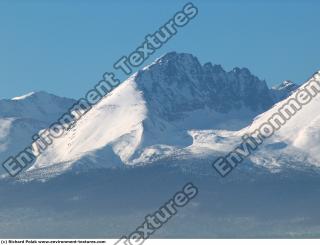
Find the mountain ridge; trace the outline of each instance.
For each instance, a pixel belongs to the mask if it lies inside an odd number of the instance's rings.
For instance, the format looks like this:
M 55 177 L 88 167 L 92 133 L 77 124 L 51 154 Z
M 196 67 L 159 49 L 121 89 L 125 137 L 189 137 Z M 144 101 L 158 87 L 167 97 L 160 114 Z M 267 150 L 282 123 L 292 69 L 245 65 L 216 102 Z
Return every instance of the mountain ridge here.
M 255 76 L 246 68 L 235 68 L 227 72 L 219 65 L 208 63 L 201 65 L 197 58 L 190 54 L 171 52 L 159 58 L 130 77 L 105 97 L 79 120 L 76 125 L 53 143 L 36 161 L 27 171 L 29 175 L 36 172 L 41 172 L 47 176 L 51 176 L 62 173 L 70 169 L 105 168 L 110 168 L 126 165 L 142 165 L 164 160 L 206 158 L 212 157 L 220 152 L 227 142 L 233 143 L 237 138 L 235 133 L 248 125 L 260 114 L 266 111 L 279 101 L 282 96 L 287 97 L 294 91 L 293 86 L 284 86 L 269 89 L 265 81 L 261 80 Z M 12 103 L 25 103 L 42 94 L 42 92 L 11 100 Z M 59 104 L 66 98 L 59 98 Z M 274 95 L 276 90 L 281 96 Z M 0 116 L 1 114 L 1 100 L 0 102 Z

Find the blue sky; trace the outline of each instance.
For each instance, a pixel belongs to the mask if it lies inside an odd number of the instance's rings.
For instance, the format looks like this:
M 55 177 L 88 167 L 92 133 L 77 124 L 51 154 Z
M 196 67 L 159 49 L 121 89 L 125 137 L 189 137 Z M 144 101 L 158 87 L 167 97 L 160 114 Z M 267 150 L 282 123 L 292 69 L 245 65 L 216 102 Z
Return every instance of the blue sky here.
M 104 1 L 92 0 L 66 1 L 32 0 L 25 1 L 11 0 L 0 0 L 0 98 L 9 98 L 33 91 L 44 90 L 58 95 L 76 98 L 80 97 L 96 83 L 105 71 L 114 72 L 112 64 L 123 55 L 127 55 L 143 42 L 145 35 L 153 33 L 163 24 L 182 8 L 187 1 L 160 0 L 156 1 Z M 267 81 L 270 86 L 289 78 L 297 83 L 305 80 L 320 68 L 319 31 L 319 17 L 320 1 L 297 1 L 273 0 L 198 1 L 193 1 L 200 13 L 172 39 L 152 56 L 143 66 L 159 56 L 169 51 L 186 52 L 194 54 L 203 63 L 209 61 L 221 65 L 227 70 L 231 70 L 234 66 L 247 67 L 258 77 Z

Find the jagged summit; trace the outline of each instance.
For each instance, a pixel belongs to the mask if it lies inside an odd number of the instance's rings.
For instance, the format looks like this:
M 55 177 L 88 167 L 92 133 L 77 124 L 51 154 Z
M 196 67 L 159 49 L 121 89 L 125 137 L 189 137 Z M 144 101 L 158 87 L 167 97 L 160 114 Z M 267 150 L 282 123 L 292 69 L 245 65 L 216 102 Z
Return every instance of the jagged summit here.
M 274 100 L 276 101 L 280 101 L 286 98 L 299 88 L 300 86 L 290 80 L 286 80 L 281 83 L 273 87 L 272 86 L 271 92 Z
M 193 55 L 188 53 L 178 53 L 174 51 L 170 52 L 169 52 L 156 59 L 154 63 L 166 63 L 171 62 L 183 64 L 183 63 L 186 64 L 199 63 L 198 59 Z
M 243 68 L 235 67 L 229 72 L 232 73 L 239 74 L 248 75 L 252 75 L 248 68 Z
M 171 116 L 185 112 L 190 111 L 207 108 L 223 113 L 228 113 L 234 110 L 245 109 L 257 112 L 261 112 L 271 107 L 274 103 L 272 95 L 265 81 L 261 80 L 255 76 L 246 68 L 235 68 L 227 73 L 220 65 L 214 65 L 208 62 L 202 65 L 194 55 L 183 53 L 170 52 L 159 58 L 155 62 L 138 72 L 135 78 L 136 83 L 149 102 L 156 103 L 158 107 L 166 107 L 167 114 L 172 114 Z M 166 106 L 169 101 L 170 105 Z
M 299 88 L 299 85 L 298 85 L 290 80 L 286 80 L 284 81 L 278 85 L 277 85 L 272 88 L 279 90 L 288 90 L 293 91 Z
M 202 68 L 203 69 L 209 70 L 216 73 L 222 72 L 226 72 L 220 64 L 213 64 L 210 62 L 208 62 L 203 65 L 202 66 L 197 57 L 191 54 L 187 53 L 179 53 L 172 51 L 174 52 L 169 52 L 165 54 L 159 58 L 155 60 L 156 61 L 149 66 L 146 67 L 152 67 L 158 64 L 165 65 L 174 65 L 182 67 L 187 69 L 188 70 L 193 66 L 194 66 L 198 69 Z M 249 69 L 244 67 L 243 68 L 235 67 L 228 73 L 244 74 L 247 75 L 252 75 Z
M 210 73 L 214 73 L 218 74 L 221 73 L 225 73 L 225 71 L 221 65 L 219 64 L 214 64 L 214 65 L 210 62 L 208 62 L 204 64 L 203 67 L 204 70 L 210 72 Z

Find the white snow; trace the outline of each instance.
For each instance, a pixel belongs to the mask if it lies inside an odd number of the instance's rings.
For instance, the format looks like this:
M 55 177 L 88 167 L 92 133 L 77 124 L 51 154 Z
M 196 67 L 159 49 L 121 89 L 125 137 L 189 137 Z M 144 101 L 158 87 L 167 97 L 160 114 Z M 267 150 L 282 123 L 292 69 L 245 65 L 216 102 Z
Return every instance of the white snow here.
M 88 157 L 87 161 L 93 161 L 99 165 L 106 166 L 119 165 L 121 161 L 126 162 L 134 152 L 141 142 L 142 130 L 142 123 L 146 116 L 146 109 L 140 92 L 136 90 L 135 83 L 130 79 L 122 84 L 81 118 L 71 130 L 66 132 L 63 136 L 55 140 L 53 145 L 39 157 L 34 165 L 29 171 L 40 168 L 50 167 L 56 164 L 64 164 L 69 167 L 76 161 L 84 157 Z M 97 167 L 94 163 L 92 167 Z M 111 150 L 105 150 L 110 147 Z
M 161 67 L 163 64 L 161 60 L 157 60 L 151 65 L 143 69 L 144 75 L 137 73 L 133 75 L 105 97 L 87 113 L 69 130 L 61 137 L 54 140 L 53 144 L 42 154 L 38 157 L 34 165 L 27 170 L 29 174 L 42 172 L 49 176 L 59 174 L 71 169 L 106 168 L 128 165 L 136 165 L 147 164 L 162 160 L 174 161 L 174 159 L 203 159 L 212 160 L 216 157 L 226 154 L 240 143 L 243 134 L 252 132 L 265 122 L 283 105 L 293 96 L 275 105 L 271 109 L 252 119 L 256 116 L 255 112 L 244 106 L 227 112 L 218 112 L 207 106 L 193 106 L 195 101 L 201 105 L 205 105 L 200 89 L 201 85 L 197 79 L 196 70 L 189 71 L 184 73 L 178 70 L 177 81 L 169 81 Z M 320 166 L 320 119 L 319 112 L 320 100 L 319 96 L 300 111 L 270 139 L 268 139 L 250 159 L 256 164 L 265 166 L 273 171 L 289 164 L 297 163 L 307 166 L 311 164 L 315 166 Z M 31 135 L 40 130 L 66 112 L 66 99 L 40 92 L 14 98 L 14 100 L 0 100 L 0 156 L 2 160 L 27 146 L 31 139 Z M 197 66 L 192 57 L 187 55 L 182 64 L 189 66 Z M 154 65 L 160 65 L 159 72 L 150 71 Z M 243 81 L 248 71 L 239 69 Z M 185 79 L 189 79 L 188 84 L 178 84 Z M 263 89 L 265 84 L 261 84 L 257 89 Z M 242 84 L 241 90 L 246 87 Z
M 209 159 L 226 154 L 240 143 L 243 134 L 252 132 L 271 117 L 287 100 L 282 101 L 266 112 L 256 117 L 249 127 L 243 127 L 250 122 L 243 120 L 254 116 L 246 108 L 228 113 L 218 113 L 207 108 L 200 110 L 196 110 L 185 113 L 181 119 L 165 121 L 157 113 L 163 109 L 160 104 L 152 105 L 147 104 L 142 91 L 136 81 L 137 73 L 124 82 L 90 111 L 69 131 L 62 137 L 55 140 L 53 145 L 37 159 L 36 163 L 27 171 L 31 172 L 40 171 L 56 174 L 74 168 L 107 168 L 123 165 L 147 164 L 164 159 L 190 159 L 194 158 Z M 274 171 L 291 162 L 301 164 L 304 160 L 307 167 L 310 163 L 317 166 L 320 161 L 320 154 L 318 148 L 320 142 L 319 117 L 315 114 L 319 109 L 320 101 L 319 96 L 307 105 L 270 139 L 266 141 L 259 151 L 250 158 L 254 163 L 264 166 Z
M 266 140 L 254 158 L 252 158 L 257 164 L 261 164 L 263 162 L 267 165 L 272 167 L 273 163 L 278 165 L 282 162 L 290 163 L 292 165 L 297 163 L 301 164 L 301 158 L 305 162 L 306 166 L 310 164 L 316 166 L 320 166 L 320 147 L 319 149 L 320 141 L 320 116 L 319 112 L 320 104 L 320 93 L 306 105 L 282 126 L 270 139 Z M 273 108 L 257 117 L 251 125 L 236 133 L 240 136 L 244 134 L 253 132 L 270 119 L 283 105 L 287 104 L 290 99 L 294 99 L 297 93 L 306 87 L 307 82 L 298 89 L 298 90 L 285 100 L 278 103 Z M 320 82 L 320 76 L 316 74 L 315 78 Z
M 33 95 L 34 93 L 35 95 L 35 92 L 32 92 L 28 93 L 24 95 L 15 97 L 10 100 L 22 100 L 27 98 Z
M 25 96 L 17 97 L 13 100 L 0 100 L 0 158 L 3 163 L 8 157 L 13 156 L 21 151 L 26 147 L 29 146 L 32 140 L 32 136 L 41 130 L 47 127 L 66 111 L 75 101 L 71 99 L 62 98 L 43 92 L 32 92 Z M 4 169 L 0 168 L 0 174 L 4 172 Z

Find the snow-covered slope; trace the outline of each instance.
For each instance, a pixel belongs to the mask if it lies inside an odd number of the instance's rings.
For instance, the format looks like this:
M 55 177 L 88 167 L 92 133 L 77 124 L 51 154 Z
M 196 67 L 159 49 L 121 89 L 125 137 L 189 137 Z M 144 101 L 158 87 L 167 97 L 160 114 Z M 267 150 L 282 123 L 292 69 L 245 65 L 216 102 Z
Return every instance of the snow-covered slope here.
M 17 153 L 26 147 L 32 140 L 32 136 L 38 132 L 38 131 L 47 127 L 66 111 L 75 101 L 71 99 L 63 98 L 44 92 L 35 92 L 29 94 L 11 99 L 12 100 L 6 99 L 0 100 L 0 159 L 4 161 L 9 156 Z M 1 168 L 0 173 L 4 171 Z
M 320 123 L 320 95 L 315 93 L 316 96 L 311 99 L 310 102 L 303 106 L 278 130 L 275 133 L 270 139 L 266 140 L 257 152 L 251 159 L 255 163 L 259 165 L 263 165 L 268 168 L 273 169 L 280 169 L 284 167 L 294 167 L 305 168 L 308 166 L 320 167 Z M 266 123 L 286 105 L 291 101 L 297 101 L 297 94 L 302 90 L 314 93 L 313 92 L 316 87 L 309 87 L 309 83 L 314 79 L 320 83 L 320 72 L 318 72 L 290 96 L 286 99 L 278 103 L 266 112 L 258 116 L 251 125 L 236 133 L 239 136 L 244 134 L 253 132 L 265 123 Z
M 48 175 L 60 173 L 71 168 L 75 169 L 119 166 L 144 164 L 161 160 L 204 158 L 211 156 L 218 152 L 231 146 L 234 138 L 233 131 L 238 130 L 246 126 L 259 114 L 270 108 L 274 104 L 273 91 L 268 88 L 265 82 L 260 80 L 249 72 L 246 68 L 235 68 L 229 72 L 224 71 L 221 66 L 208 63 L 201 65 L 195 57 L 189 54 L 180 54 L 173 52 L 165 55 L 130 77 L 88 112 L 83 117 L 74 127 L 57 140 L 38 158 L 36 162 L 27 172 L 32 173 L 41 172 Z
M 196 161 L 196 159 L 211 159 L 232 149 L 240 140 L 241 135 L 252 128 L 246 127 L 255 119 L 253 125 L 257 125 L 263 117 L 274 110 L 281 102 L 268 111 L 280 99 L 288 97 L 299 86 L 287 81 L 277 87 L 269 89 L 264 81 L 260 80 L 245 68 L 235 68 L 228 72 L 219 65 L 208 63 L 201 65 L 197 58 L 190 54 L 172 52 L 163 56 L 130 77 L 81 118 L 74 126 L 48 148 L 27 171 L 28 174 L 52 176 L 62 173 L 69 169 L 107 168 L 128 165 L 138 165 L 161 161 Z M 0 102 L 0 157 L 4 160 L 11 154 L 16 153 L 30 143 L 33 134 L 53 122 L 73 104 L 75 101 L 41 92 L 29 94 Z M 307 125 L 293 122 L 295 137 L 300 129 L 298 139 L 289 143 L 294 147 L 313 155 L 317 154 L 317 147 L 312 147 L 313 139 L 317 133 L 317 119 L 309 117 Z M 267 151 L 272 148 L 265 148 L 266 158 L 257 155 L 263 154 L 264 150 L 253 157 L 258 157 L 258 165 L 271 158 L 274 163 L 283 147 L 274 147 L 272 155 Z M 283 139 L 279 139 L 280 145 L 290 144 Z M 316 110 L 316 106 L 309 110 Z
M 74 99 L 64 98 L 41 91 L 39 92 L 33 92 L 26 95 L 21 96 L 11 99 L 4 99 L 0 100 L 0 118 L 28 118 L 40 121 L 51 123 L 61 116 L 61 113 L 65 112 L 75 101 Z
M 39 157 L 36 163 L 32 168 L 40 168 L 53 166 L 57 164 L 62 165 L 63 162 L 67 162 L 82 161 L 90 166 L 92 161 L 105 166 L 115 165 L 127 160 L 132 154 L 135 149 L 140 143 L 142 139 L 143 126 L 142 125 L 143 121 L 146 117 L 146 108 L 141 94 L 136 88 L 135 84 L 131 79 L 122 84 L 105 99 L 99 103 L 78 121 L 75 127 L 66 132 L 63 136 L 55 140 L 53 145 Z M 92 165 L 93 168 L 98 165 Z

